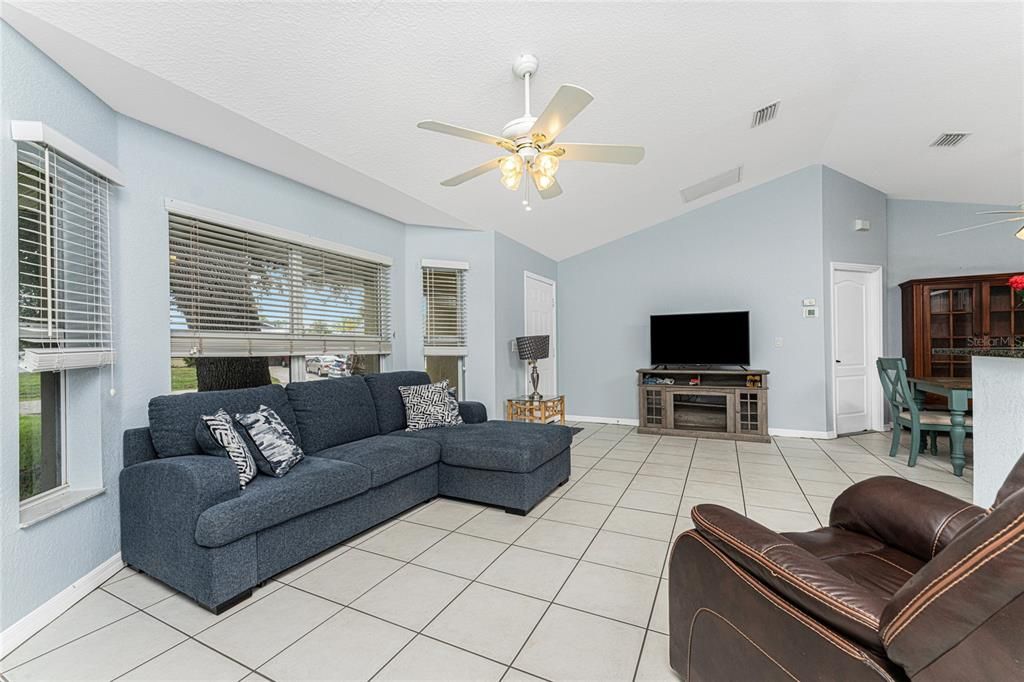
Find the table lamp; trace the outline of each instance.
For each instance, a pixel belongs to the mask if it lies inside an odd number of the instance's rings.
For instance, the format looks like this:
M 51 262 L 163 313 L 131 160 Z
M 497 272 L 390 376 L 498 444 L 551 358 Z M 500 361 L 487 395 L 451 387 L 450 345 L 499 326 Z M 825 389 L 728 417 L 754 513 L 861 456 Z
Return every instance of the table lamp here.
M 527 396 L 533 400 L 540 400 L 543 396 L 538 392 L 539 374 L 537 366 L 537 360 L 549 358 L 549 335 L 535 335 L 533 336 L 516 337 L 516 346 L 521 360 L 527 360 L 531 368 L 531 380 L 533 391 Z

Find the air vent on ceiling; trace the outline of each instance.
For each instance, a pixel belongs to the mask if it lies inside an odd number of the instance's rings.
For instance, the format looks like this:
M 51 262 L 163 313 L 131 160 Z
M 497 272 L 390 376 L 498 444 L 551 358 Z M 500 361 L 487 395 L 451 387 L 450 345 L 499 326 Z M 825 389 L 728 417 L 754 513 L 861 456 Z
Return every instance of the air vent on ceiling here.
M 742 166 L 739 166 L 690 186 L 682 189 L 681 192 L 684 202 L 690 202 L 723 189 L 729 186 L 740 182 L 742 175 Z
M 950 147 L 958 145 L 967 137 L 972 133 L 964 132 L 948 132 L 942 134 L 933 141 L 929 146 L 936 147 Z
M 754 128 L 764 124 L 774 119 L 778 112 L 780 100 L 776 100 L 768 105 L 757 110 L 753 114 L 751 124 L 751 128 Z

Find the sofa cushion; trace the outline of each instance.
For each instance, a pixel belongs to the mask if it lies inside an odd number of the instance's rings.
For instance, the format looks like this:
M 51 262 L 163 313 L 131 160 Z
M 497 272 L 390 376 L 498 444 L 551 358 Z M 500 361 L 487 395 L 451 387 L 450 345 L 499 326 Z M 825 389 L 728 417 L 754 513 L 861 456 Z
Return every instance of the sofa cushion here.
M 440 445 L 428 440 L 421 441 L 391 436 L 374 436 L 366 439 L 337 446 L 318 452 L 316 456 L 358 465 L 369 471 L 371 478 L 371 487 L 377 487 L 439 462 Z
M 195 436 L 203 452 L 207 454 L 230 458 L 238 471 L 240 486 L 244 488 L 257 474 L 256 462 L 252 453 L 231 416 L 221 408 L 213 415 L 202 415 L 196 427 Z
M 309 454 L 334 446 L 373 436 L 378 434 L 377 417 L 372 397 L 362 376 L 355 375 L 349 377 L 312 381 L 292 382 L 285 389 L 297 421 L 303 449 Z
M 235 415 L 235 421 L 242 429 L 243 437 L 249 445 L 257 467 L 262 474 L 277 477 L 283 476 L 304 458 L 304 451 L 298 446 L 294 435 L 283 422 L 277 413 L 263 404 L 257 412 Z
M 432 440 L 441 446 L 440 458 L 443 463 L 453 466 L 518 473 L 526 473 L 534 470 L 570 446 L 572 441 L 572 430 L 562 425 L 501 421 L 489 421 L 477 424 L 466 424 L 412 432 L 404 431 L 394 435 L 409 438 Z
M 258 531 L 362 493 L 370 488 L 370 474 L 365 468 L 345 462 L 307 456 L 284 477 L 257 476 L 238 496 L 210 507 L 200 515 L 196 526 L 195 539 L 200 546 L 219 547 Z
M 385 373 L 366 375 L 365 380 L 372 397 L 376 412 L 380 434 L 386 434 L 396 431 L 403 430 L 407 427 L 405 407 L 399 390 L 400 386 L 422 385 L 431 383 L 429 376 L 426 372 L 418 371 L 399 371 Z
M 196 425 L 201 416 L 213 414 L 219 409 L 223 409 L 229 414 L 256 412 L 261 405 L 266 405 L 276 412 L 301 443 L 301 435 L 297 433 L 295 415 L 288 401 L 284 388 L 279 385 L 268 385 L 260 387 L 221 391 L 211 391 L 158 396 L 149 401 L 149 416 L 151 437 L 155 451 L 162 457 L 196 454 L 203 451 L 195 437 Z

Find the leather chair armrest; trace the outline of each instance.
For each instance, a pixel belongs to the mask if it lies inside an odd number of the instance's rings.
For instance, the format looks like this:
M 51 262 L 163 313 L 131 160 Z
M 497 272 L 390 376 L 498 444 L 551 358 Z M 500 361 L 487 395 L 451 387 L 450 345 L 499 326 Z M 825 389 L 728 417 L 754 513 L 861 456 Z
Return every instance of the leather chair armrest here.
M 482 403 L 471 401 L 459 401 L 459 413 L 464 423 L 470 424 L 479 423 L 487 422 L 487 413 L 486 408 Z
M 885 603 L 880 597 L 835 571 L 823 561 L 796 545 L 789 539 L 728 508 L 708 504 L 695 507 L 691 513 L 697 531 L 709 540 L 733 561 L 783 598 L 846 637 L 879 652 L 884 652 L 879 635 L 879 622 Z
M 984 509 L 937 490 L 898 477 L 882 476 L 872 478 L 853 485 L 837 497 L 833 504 L 830 515 L 831 526 L 869 536 L 925 561 L 929 561 L 964 528 L 972 524 L 985 513 Z

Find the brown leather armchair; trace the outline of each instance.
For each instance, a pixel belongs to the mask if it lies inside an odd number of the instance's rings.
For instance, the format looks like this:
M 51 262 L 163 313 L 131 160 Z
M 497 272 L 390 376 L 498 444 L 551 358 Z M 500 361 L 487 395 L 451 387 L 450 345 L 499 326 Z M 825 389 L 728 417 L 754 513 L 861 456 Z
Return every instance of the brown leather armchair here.
M 1024 680 L 1024 456 L 1001 487 L 994 507 L 986 510 L 930 488 L 896 477 L 875 477 L 849 487 L 832 505 L 829 527 L 802 533 L 776 533 L 729 509 L 715 505 L 700 505 L 691 510 L 695 528 L 677 538 L 671 553 L 669 572 L 670 663 L 677 674 L 688 681 L 763 680 Z

